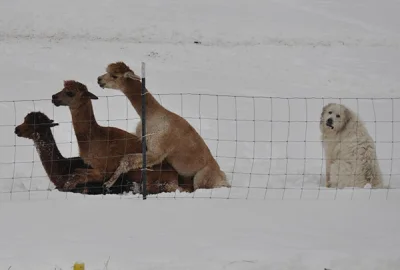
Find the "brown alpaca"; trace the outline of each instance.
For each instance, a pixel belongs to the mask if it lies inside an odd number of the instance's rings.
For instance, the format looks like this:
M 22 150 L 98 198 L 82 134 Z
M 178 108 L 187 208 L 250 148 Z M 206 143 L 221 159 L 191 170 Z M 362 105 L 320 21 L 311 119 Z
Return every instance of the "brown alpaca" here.
M 100 126 L 97 122 L 94 115 L 92 103 L 91 99 L 98 99 L 94 94 L 90 93 L 85 85 L 79 82 L 70 80 L 64 82 L 64 88 L 59 92 L 52 96 L 52 101 L 55 106 L 68 106 L 72 116 L 73 125 L 77 139 L 80 153 L 85 162 L 93 167 L 104 179 L 108 179 L 118 167 L 123 157 L 127 154 L 136 154 L 141 153 L 142 149 L 140 139 L 132 133 L 113 127 L 108 127 Z M 158 161 L 150 171 L 147 171 L 147 188 L 149 193 L 159 193 L 159 187 L 164 187 L 166 192 L 172 192 L 180 189 L 178 185 L 178 173 L 167 163 L 160 165 Z M 126 173 L 130 179 L 137 179 L 140 181 L 141 170 L 128 170 Z M 80 183 L 78 180 L 68 186 L 71 188 Z
M 83 184 L 77 185 L 75 189 L 67 190 L 74 193 L 95 194 L 120 194 L 124 192 L 129 192 L 132 185 L 126 175 L 120 178 L 115 185 L 108 190 L 105 190 L 102 181 L 102 176 L 98 174 L 87 164 L 85 164 L 82 158 L 78 157 L 65 158 L 60 152 L 57 146 L 50 128 L 59 125 L 45 115 L 43 112 L 30 112 L 24 117 L 24 122 L 15 128 L 15 133 L 17 136 L 33 140 L 43 166 L 50 180 L 58 190 L 63 191 L 66 183 L 71 182 L 86 182 Z
M 221 171 L 219 165 L 213 157 L 208 147 L 202 138 L 196 131 L 186 120 L 174 113 L 168 110 L 158 103 L 152 95 L 146 90 L 145 100 L 147 109 L 146 116 L 146 140 L 148 148 L 147 153 L 147 161 L 149 166 L 159 163 L 165 159 L 177 170 L 179 174 L 188 177 L 194 176 L 193 180 L 194 189 L 202 188 L 231 187 L 227 181 L 225 173 Z M 107 73 L 98 77 L 98 83 L 102 88 L 119 89 L 127 96 L 137 113 L 141 118 L 141 83 L 140 79 L 127 65 L 122 62 L 109 64 L 106 70 Z M 112 185 L 119 175 L 129 170 L 139 168 L 142 164 L 142 155 L 127 155 L 122 161 L 120 165 L 114 174 L 106 184 L 108 186 Z M 139 123 L 136 130 L 136 134 L 141 137 L 141 123 Z

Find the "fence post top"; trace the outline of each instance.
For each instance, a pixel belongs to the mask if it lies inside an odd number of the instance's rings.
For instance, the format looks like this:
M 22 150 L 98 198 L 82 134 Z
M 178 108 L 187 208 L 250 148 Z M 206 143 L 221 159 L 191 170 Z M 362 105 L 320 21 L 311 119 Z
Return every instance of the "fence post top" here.
M 142 62 L 141 65 L 141 77 L 144 78 L 145 78 L 145 62 Z

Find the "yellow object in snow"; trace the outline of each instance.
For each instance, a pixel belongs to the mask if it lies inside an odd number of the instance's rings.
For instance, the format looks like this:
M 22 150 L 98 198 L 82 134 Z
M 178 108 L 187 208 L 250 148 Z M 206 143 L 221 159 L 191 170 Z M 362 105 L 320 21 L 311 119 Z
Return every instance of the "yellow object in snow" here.
M 85 264 L 83 263 L 75 263 L 73 269 L 74 270 L 85 270 Z

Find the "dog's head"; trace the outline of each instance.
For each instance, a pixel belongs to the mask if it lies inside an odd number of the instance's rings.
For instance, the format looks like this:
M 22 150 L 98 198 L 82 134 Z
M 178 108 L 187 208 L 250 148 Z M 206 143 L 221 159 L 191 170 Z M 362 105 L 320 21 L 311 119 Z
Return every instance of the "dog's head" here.
M 332 132 L 337 133 L 343 130 L 351 119 L 352 115 L 348 108 L 343 105 L 334 103 L 330 103 L 323 107 L 321 115 L 320 122 L 320 126 L 321 132 L 326 133 Z

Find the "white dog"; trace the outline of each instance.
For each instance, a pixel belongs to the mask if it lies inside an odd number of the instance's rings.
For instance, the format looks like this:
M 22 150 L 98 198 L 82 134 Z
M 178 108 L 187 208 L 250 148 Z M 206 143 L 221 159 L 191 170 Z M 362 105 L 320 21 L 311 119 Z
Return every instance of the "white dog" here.
M 362 188 L 369 184 L 374 188 L 378 188 L 382 187 L 381 173 L 376 156 L 375 146 L 373 141 L 363 123 L 355 113 L 343 105 L 331 103 L 323 107 L 320 122 L 321 137 L 326 159 L 326 186 L 342 188 L 347 187 L 358 187 Z

